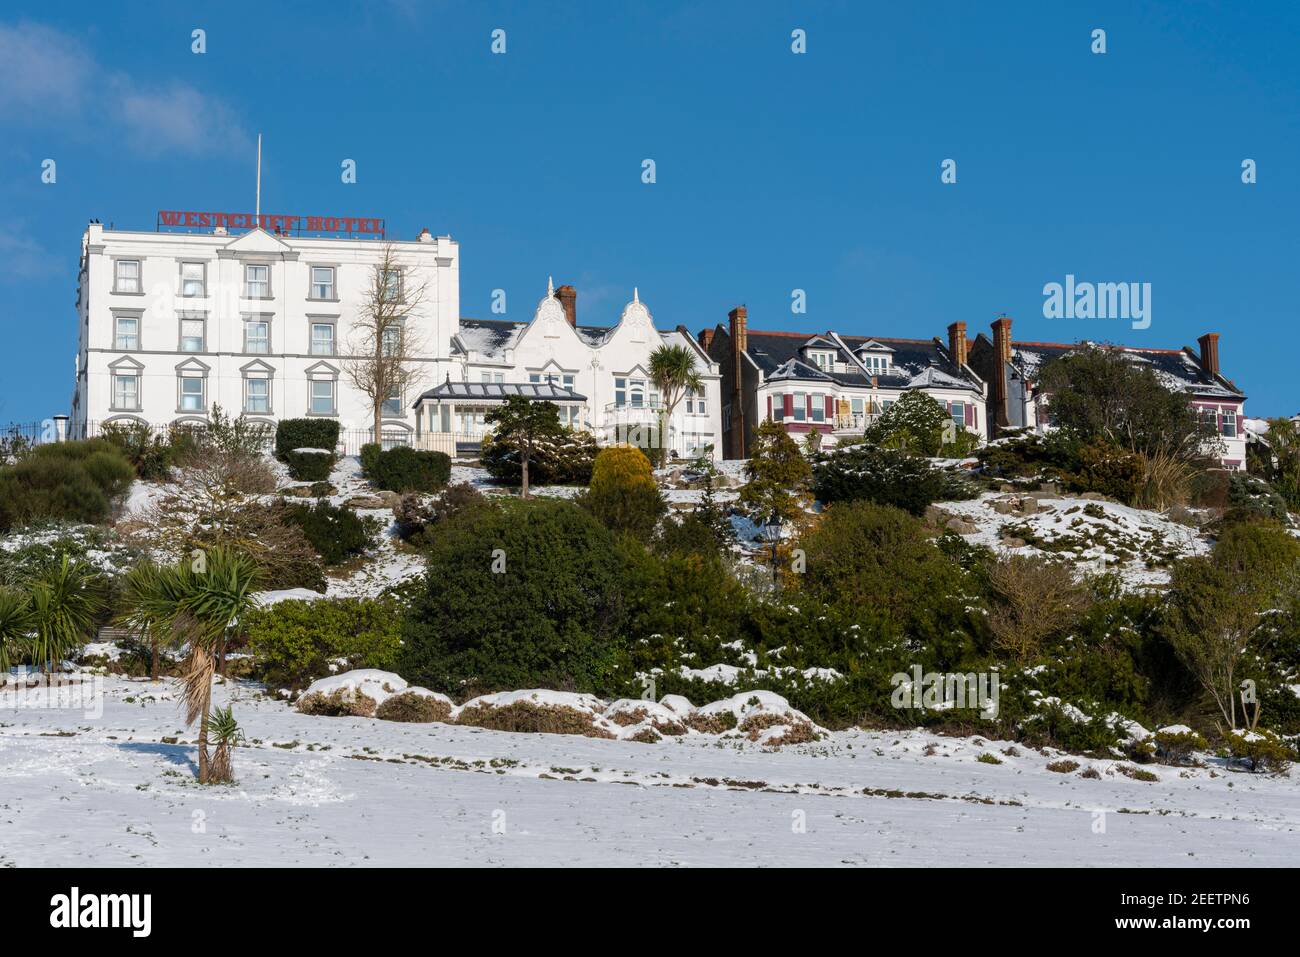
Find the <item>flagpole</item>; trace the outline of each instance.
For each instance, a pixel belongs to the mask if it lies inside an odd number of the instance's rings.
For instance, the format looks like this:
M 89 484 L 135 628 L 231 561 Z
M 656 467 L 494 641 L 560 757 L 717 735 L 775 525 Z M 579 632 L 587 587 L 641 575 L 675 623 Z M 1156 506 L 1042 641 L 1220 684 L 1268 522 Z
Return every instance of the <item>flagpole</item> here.
M 261 145 L 262 137 L 259 132 L 257 142 L 257 176 L 255 210 L 257 227 L 260 227 L 260 189 L 261 167 Z

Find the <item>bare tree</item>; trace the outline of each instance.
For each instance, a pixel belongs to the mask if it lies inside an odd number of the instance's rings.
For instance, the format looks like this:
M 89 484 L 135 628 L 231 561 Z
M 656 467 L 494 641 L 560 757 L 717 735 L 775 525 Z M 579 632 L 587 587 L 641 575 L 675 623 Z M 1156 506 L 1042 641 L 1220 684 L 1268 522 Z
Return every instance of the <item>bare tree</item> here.
M 386 243 L 382 248 L 379 261 L 375 263 L 345 347 L 344 368 L 349 381 L 370 400 L 372 412 L 373 441 L 380 441 L 384 404 L 396 394 L 403 402 L 422 377 L 422 370 L 413 358 L 429 351 L 426 338 L 414 321 L 427 294 L 427 283 L 415 281 L 414 270 L 404 267 L 394 246 Z

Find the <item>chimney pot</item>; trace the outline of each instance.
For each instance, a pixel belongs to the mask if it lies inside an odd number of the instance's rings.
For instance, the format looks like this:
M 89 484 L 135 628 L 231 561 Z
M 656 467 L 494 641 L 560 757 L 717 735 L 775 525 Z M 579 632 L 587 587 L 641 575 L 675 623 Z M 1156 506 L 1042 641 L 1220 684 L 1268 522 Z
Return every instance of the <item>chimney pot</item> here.
M 1215 376 L 1220 375 L 1219 352 L 1218 343 L 1219 333 L 1208 333 L 1198 338 L 1198 344 L 1200 348 L 1199 362 L 1203 369 Z
M 576 329 L 576 287 L 567 284 L 556 287 L 555 294 L 563 306 L 568 324 Z
M 714 334 L 714 329 L 707 328 L 701 330 L 698 335 L 697 340 L 704 351 L 708 353 Z

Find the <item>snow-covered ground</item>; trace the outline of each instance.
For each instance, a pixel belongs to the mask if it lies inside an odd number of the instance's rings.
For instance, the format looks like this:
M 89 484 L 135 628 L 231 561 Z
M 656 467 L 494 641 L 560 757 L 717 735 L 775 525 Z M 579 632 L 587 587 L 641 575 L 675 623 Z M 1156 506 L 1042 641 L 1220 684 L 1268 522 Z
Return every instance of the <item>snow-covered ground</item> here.
M 947 738 L 920 732 L 837 732 L 815 743 L 770 749 L 745 741 L 689 735 L 650 744 L 572 736 L 518 734 L 441 724 L 401 724 L 367 719 L 305 716 L 249 685 L 218 685 L 214 703 L 232 702 L 249 742 L 234 753 L 237 786 L 200 788 L 193 780 L 193 729 L 184 729 L 172 685 L 107 677 L 101 717 L 91 709 L 47 710 L 0 705 L 0 865 L 681 865 L 1162 865 L 1275 866 L 1293 864 L 1300 854 L 1300 808 L 1294 779 L 1224 771 L 1147 766 L 1159 780 L 1137 781 L 1117 771 L 1120 762 L 1082 760 L 1073 774 L 1047 771 L 1051 756 L 1002 742 Z M 1080 776 L 1090 766 L 1100 778 Z
M 1160 513 L 1133 508 L 1109 501 L 1064 496 L 1050 497 L 1025 494 L 985 493 L 975 499 L 937 503 L 937 510 L 974 525 L 976 530 L 962 532 L 967 541 L 1001 551 L 1047 554 L 1070 559 L 1082 568 L 1117 573 L 1127 588 L 1160 586 L 1169 580 L 1169 565 L 1177 558 L 1203 554 L 1210 550 L 1210 540 L 1198 529 L 1175 521 Z

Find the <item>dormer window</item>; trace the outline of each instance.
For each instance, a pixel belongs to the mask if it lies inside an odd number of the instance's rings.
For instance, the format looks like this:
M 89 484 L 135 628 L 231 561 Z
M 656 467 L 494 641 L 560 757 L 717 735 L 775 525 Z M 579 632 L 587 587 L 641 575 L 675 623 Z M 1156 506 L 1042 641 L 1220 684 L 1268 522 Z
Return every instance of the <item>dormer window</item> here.
M 807 356 L 810 362 L 822 371 L 828 373 L 833 371 L 835 355 L 833 351 L 817 350 L 809 350 Z
M 868 371 L 874 374 L 882 374 L 888 372 L 890 367 L 890 358 L 888 354 L 880 353 L 863 353 L 861 356 L 862 361 Z

